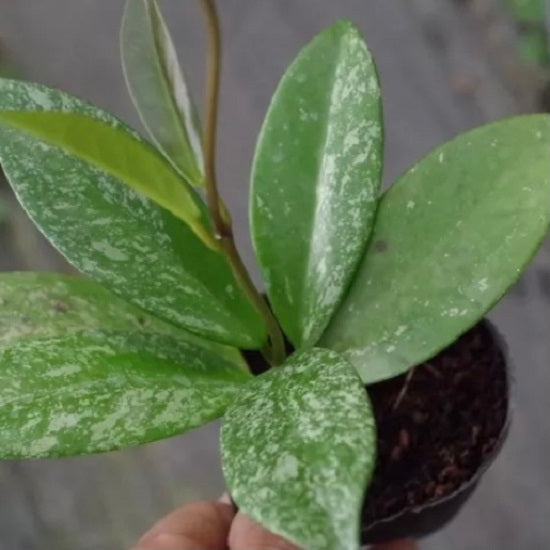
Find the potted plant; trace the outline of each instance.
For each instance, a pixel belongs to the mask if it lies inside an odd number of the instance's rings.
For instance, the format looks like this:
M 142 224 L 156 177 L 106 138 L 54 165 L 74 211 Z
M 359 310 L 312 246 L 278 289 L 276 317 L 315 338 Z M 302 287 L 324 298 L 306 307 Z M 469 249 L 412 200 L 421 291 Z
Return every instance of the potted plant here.
M 499 448 L 508 424 L 507 363 L 502 343 L 493 328 L 481 319 L 520 275 L 546 234 L 550 209 L 550 116 L 520 116 L 468 131 L 434 150 L 381 194 L 383 131 L 380 90 L 373 60 L 357 28 L 340 20 L 314 38 L 298 55 L 282 79 L 270 105 L 255 151 L 250 198 L 251 233 L 268 300 L 254 287 L 234 243 L 230 216 L 216 187 L 215 156 L 220 47 L 218 22 L 212 0 L 203 1 L 210 36 L 206 112 L 202 134 L 165 22 L 154 0 L 127 0 L 121 34 L 123 64 L 131 95 L 151 138 L 150 143 L 108 113 L 55 89 L 16 80 L 0 80 L 0 156 L 4 170 L 20 201 L 40 230 L 88 279 L 41 273 L 11 273 L 0 276 L 0 454 L 5 458 L 47 457 L 102 452 L 169 437 L 223 416 L 221 451 L 226 484 L 237 506 L 254 519 L 303 548 L 344 549 L 389 536 L 426 533 L 451 517 Z

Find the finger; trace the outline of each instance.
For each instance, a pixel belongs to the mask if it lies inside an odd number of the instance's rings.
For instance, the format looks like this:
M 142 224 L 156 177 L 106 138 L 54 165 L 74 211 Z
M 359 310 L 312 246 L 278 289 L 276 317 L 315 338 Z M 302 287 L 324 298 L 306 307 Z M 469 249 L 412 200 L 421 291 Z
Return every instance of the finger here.
M 227 492 L 224 492 L 218 500 L 218 502 L 222 502 L 222 503 L 230 505 L 233 507 L 233 503 L 230 496 Z
M 418 550 L 416 543 L 411 539 L 402 539 L 382 544 L 376 545 L 371 550 Z
M 236 516 L 232 524 L 229 536 L 229 544 L 230 550 L 299 550 L 297 547 L 280 537 L 269 532 L 245 515 L 239 512 Z
M 255 550 L 300 550 L 295 546 L 284 539 L 265 530 L 262 526 L 252 520 L 242 513 L 238 513 L 232 524 L 229 536 L 229 544 L 230 550 L 250 550 L 252 547 Z M 401 539 L 373 547 L 372 550 L 418 550 L 418 548 L 412 539 Z
M 179 508 L 157 522 L 139 541 L 135 550 L 226 550 L 230 527 L 234 516 L 233 506 L 220 502 L 197 502 Z

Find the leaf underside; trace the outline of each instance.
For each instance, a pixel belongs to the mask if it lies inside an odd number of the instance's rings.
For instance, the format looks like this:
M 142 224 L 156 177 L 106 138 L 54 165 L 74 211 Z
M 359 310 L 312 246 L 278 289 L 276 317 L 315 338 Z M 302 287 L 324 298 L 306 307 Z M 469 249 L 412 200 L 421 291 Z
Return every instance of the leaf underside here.
M 376 451 L 376 440 L 373 414 L 365 390 L 352 365 L 332 351 L 314 349 L 296 354 L 281 368 L 272 370 L 247 385 L 225 414 L 221 435 L 222 466 L 229 491 L 241 510 L 270 530 L 304 548 L 320 550 L 349 550 L 358 548 L 359 518 L 364 491 L 372 473 Z
M 117 179 L 155 202 L 189 225 L 194 232 L 211 248 L 215 248 L 214 240 L 201 217 L 200 201 L 172 167 L 156 150 L 128 132 L 91 117 L 73 113 L 17 111 L 0 111 L 0 123 L 39 141 L 47 146 L 58 148 L 67 155 L 87 163 L 94 169 Z
M 254 161 L 250 205 L 253 242 L 272 306 L 286 333 L 297 348 L 314 344 L 319 338 L 348 286 L 362 254 L 371 230 L 379 192 L 382 163 L 382 116 L 379 85 L 374 63 L 359 32 L 347 21 L 339 21 L 316 37 L 298 56 L 285 74 L 274 96 L 259 138 Z
M 371 242 L 349 292 L 321 340 L 322 345 L 340 352 L 356 366 L 366 384 L 395 376 L 434 355 L 474 324 L 497 302 L 517 279 L 534 254 L 547 233 L 550 210 L 550 118 L 546 115 L 528 115 L 497 122 L 463 134 L 433 151 L 396 182 L 382 198 Z

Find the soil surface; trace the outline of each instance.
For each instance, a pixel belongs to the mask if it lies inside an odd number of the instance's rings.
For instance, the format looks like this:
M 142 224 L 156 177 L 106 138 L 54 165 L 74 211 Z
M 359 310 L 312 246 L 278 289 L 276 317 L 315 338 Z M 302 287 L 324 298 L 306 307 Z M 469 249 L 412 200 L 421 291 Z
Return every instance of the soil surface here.
M 453 493 L 472 478 L 483 464 L 496 450 L 507 418 L 508 396 L 508 382 L 503 351 L 486 323 L 482 322 L 461 337 L 452 345 L 431 360 L 396 378 L 370 386 L 368 390 L 373 404 L 378 430 L 378 463 L 363 507 L 363 524 L 368 525 L 380 519 L 390 517 L 410 508 L 425 505 Z

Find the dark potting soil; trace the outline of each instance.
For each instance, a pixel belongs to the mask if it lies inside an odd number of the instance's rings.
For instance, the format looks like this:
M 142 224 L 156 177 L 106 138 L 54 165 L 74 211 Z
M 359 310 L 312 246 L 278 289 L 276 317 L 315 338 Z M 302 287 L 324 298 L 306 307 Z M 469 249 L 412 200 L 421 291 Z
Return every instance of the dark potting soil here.
M 389 518 L 408 509 L 425 506 L 451 494 L 473 478 L 482 466 L 497 449 L 507 417 L 508 403 L 508 382 L 505 357 L 500 342 L 486 322 L 482 321 L 435 357 L 401 376 L 369 386 L 368 392 L 372 402 L 378 431 L 378 449 L 377 466 L 363 506 L 363 525 L 368 526 L 379 520 Z M 253 374 L 264 372 L 268 368 L 258 352 L 244 352 Z
M 416 367 L 406 375 L 372 385 L 369 390 L 378 429 L 378 453 L 377 466 L 363 506 L 363 525 L 368 525 L 380 519 L 393 516 L 407 509 L 426 505 L 451 494 L 474 477 L 479 468 L 496 452 L 507 417 L 508 403 L 508 382 L 505 359 L 500 343 L 486 323 L 481 322 L 434 358 Z

